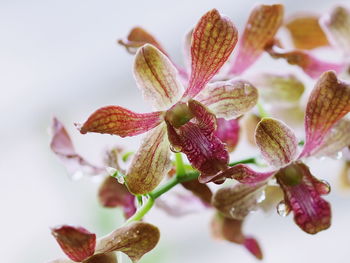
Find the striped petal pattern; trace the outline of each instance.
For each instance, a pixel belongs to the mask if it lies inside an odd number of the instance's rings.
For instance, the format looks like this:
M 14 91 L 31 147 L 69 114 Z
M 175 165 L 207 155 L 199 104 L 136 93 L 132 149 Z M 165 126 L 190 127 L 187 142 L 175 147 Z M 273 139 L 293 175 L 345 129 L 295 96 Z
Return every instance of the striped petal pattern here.
M 256 105 L 258 97 L 258 91 L 253 85 L 246 81 L 238 80 L 239 81 L 225 82 L 219 82 L 208 84 L 204 90 L 195 98 L 208 107 L 212 111 L 214 112 L 216 116 L 220 118 L 231 119 L 236 118 L 245 113 L 251 109 Z
M 94 112 L 83 125 L 79 128 L 81 133 L 85 134 L 89 132 L 116 135 L 123 137 L 129 136 L 133 136 L 144 133 L 153 128 L 159 125 L 163 120 L 163 112 L 141 113 L 136 113 L 122 107 L 116 106 L 107 106 L 102 108 L 101 108 Z
M 302 163 L 294 163 L 282 169 L 276 174 L 277 180 L 284 192 L 285 203 L 291 208 L 294 214 L 294 220 L 301 229 L 307 233 L 311 234 L 315 234 L 330 227 L 331 221 L 331 212 L 329 203 L 320 196 L 329 192 L 329 188 L 320 181 L 313 177 L 306 165 Z
M 221 16 L 219 12 L 215 9 L 213 9 L 205 14 L 200 20 L 196 26 L 193 32 L 191 44 L 191 73 L 188 87 L 183 96 L 185 101 L 196 96 L 220 69 L 226 61 L 235 47 L 237 40 L 237 31 L 233 24 L 227 17 Z
M 126 184 L 130 192 L 134 194 L 146 194 L 152 191 L 161 181 L 171 168 L 170 153 L 169 146 L 170 146 L 166 136 L 166 128 L 164 123 L 148 133 L 147 133 L 138 150 L 135 154 L 127 172 L 125 179 Z
M 263 118 L 259 123 L 256 129 L 255 135 L 256 143 L 266 161 L 277 168 L 282 167 L 288 164 L 294 160 L 296 156 L 297 152 L 297 148 L 298 142 L 292 130 L 286 125 L 280 121 L 272 118 Z
M 138 50 L 135 58 L 134 69 L 134 74 L 139 88 L 143 91 L 143 95 L 146 101 L 150 101 L 156 110 L 165 110 L 167 109 L 179 100 L 183 89 L 181 84 L 177 77 L 177 71 L 166 55 L 165 55 L 154 46 L 147 44 Z
M 255 62 L 260 56 L 264 51 L 266 45 L 272 41 L 275 35 L 282 24 L 283 18 L 284 10 L 282 5 L 277 4 L 275 5 L 260 5 L 254 8 L 249 17 L 239 44 L 236 58 L 231 68 L 230 73 L 237 75 L 241 74 Z
M 321 76 L 315 86 L 309 98 L 307 105 L 305 119 L 305 127 L 306 139 L 303 151 L 300 157 L 306 157 L 311 155 L 315 149 L 321 145 L 324 140 L 326 135 L 340 119 L 350 111 L 350 85 L 339 80 L 334 72 L 328 71 Z

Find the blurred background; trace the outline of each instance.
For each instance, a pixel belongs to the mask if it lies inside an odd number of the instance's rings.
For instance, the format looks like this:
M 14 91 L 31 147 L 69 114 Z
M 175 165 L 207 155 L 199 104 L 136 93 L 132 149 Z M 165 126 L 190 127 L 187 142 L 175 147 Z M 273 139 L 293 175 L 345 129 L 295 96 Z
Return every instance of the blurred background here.
M 64 256 L 50 232 L 50 227 L 62 224 L 80 225 L 101 236 L 122 224 L 122 213 L 117 209 L 100 208 L 96 196 L 98 181 L 87 178 L 71 180 L 63 166 L 50 151 L 48 130 L 53 116 L 57 116 L 66 126 L 72 136 L 77 150 L 93 163 L 101 163 L 103 151 L 110 145 L 127 145 L 130 150 L 135 149 L 141 137 L 123 139 L 105 135 L 80 135 L 72 123 L 84 121 L 88 115 L 101 106 L 117 104 L 139 112 L 149 111 L 150 107 L 144 102 L 132 76 L 133 57 L 125 52 L 124 48 L 117 45 L 116 40 L 125 36 L 134 25 L 141 25 L 157 37 L 176 62 L 181 63 L 183 36 L 205 12 L 214 7 L 231 18 L 241 32 L 252 7 L 258 2 L 254 0 L 229 1 L 225 0 L 179 1 L 151 0 L 147 1 L 77 0 L 46 1 L 42 0 L 1 0 L 0 5 L 0 89 L 1 128 L 0 133 L 0 202 L 1 206 L 0 227 L 1 263 L 44 262 L 54 258 Z M 331 228 L 314 236 L 307 235 L 294 224 L 291 216 L 283 219 L 274 212 L 269 215 L 258 212 L 249 217 L 244 227 L 246 233 L 251 233 L 261 242 L 266 262 L 349 262 L 350 224 L 350 197 L 337 189 L 338 165 L 327 159 L 321 162 L 317 160 L 311 160 L 311 169 L 318 177 L 328 179 L 334 187 L 332 193 L 327 198 L 333 205 L 333 223 Z M 161 228 L 161 240 L 157 247 L 142 259 L 140 263 L 155 262 L 177 263 L 182 262 L 225 262 L 248 263 L 257 261 L 240 246 L 211 238 L 209 228 L 212 212 L 208 211 L 179 218 L 172 218 L 154 208 L 145 219 Z M 287 17 L 297 12 L 323 13 L 334 5 L 336 1 L 325 1 L 286 0 L 277 2 L 285 4 Z M 231 160 L 242 159 L 247 153 L 243 150 L 235 153 Z M 264 57 L 251 70 L 259 70 L 269 58 Z M 284 62 L 271 62 L 271 66 L 283 71 Z M 276 3 L 276 1 L 265 1 L 260 3 Z M 337 1 L 344 4 L 349 1 Z

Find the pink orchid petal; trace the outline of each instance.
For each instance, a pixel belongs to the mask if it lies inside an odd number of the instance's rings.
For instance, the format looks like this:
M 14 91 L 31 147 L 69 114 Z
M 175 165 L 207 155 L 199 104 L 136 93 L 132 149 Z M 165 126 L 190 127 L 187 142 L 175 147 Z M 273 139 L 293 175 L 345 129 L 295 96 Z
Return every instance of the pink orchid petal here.
M 242 228 L 244 221 L 230 218 L 223 217 L 220 213 L 216 213 L 211 222 L 211 228 L 212 236 L 217 239 L 221 240 L 225 240 L 234 243 L 242 245 L 253 255 L 258 259 L 262 259 L 262 252 L 258 243 L 254 238 L 250 237 L 246 237 L 242 231 Z
M 319 21 L 319 16 L 313 15 L 299 15 L 291 18 L 285 25 L 291 36 L 294 46 L 299 49 L 305 49 L 309 50 L 320 47 L 324 46 L 328 46 L 329 44 L 327 37 L 321 27 Z
M 310 234 L 315 234 L 330 227 L 331 221 L 331 211 L 329 203 L 323 199 L 320 195 L 329 192 L 329 188 L 321 182 L 312 176 L 308 167 L 302 163 L 294 163 L 280 170 L 276 175 L 277 180 L 284 192 L 285 200 L 286 204 L 291 208 L 294 213 L 294 220 L 299 227 L 304 231 Z
M 143 95 L 146 101 L 150 101 L 157 110 L 165 110 L 178 101 L 183 90 L 181 82 L 177 78 L 177 70 L 168 58 L 160 51 L 152 45 L 147 44 L 139 49 L 135 57 L 134 70 L 134 74 L 139 88 L 143 91 Z
M 139 261 L 142 256 L 151 250 L 156 246 L 158 242 L 160 237 L 160 233 L 158 228 L 151 224 L 143 222 L 133 222 L 122 227 L 117 229 L 111 233 L 106 236 L 99 239 L 96 246 L 96 253 L 107 253 L 115 251 L 120 251 L 128 255 L 130 259 L 134 262 Z
M 350 11 L 346 8 L 341 6 L 337 6 L 328 14 L 322 16 L 320 22 L 327 36 L 332 43 L 334 45 L 341 49 L 346 55 L 350 55 Z
M 247 112 L 253 108 L 256 104 L 258 99 L 258 91 L 253 85 L 246 81 L 238 80 L 239 81 L 223 82 L 219 82 L 208 84 L 204 90 L 195 98 L 208 107 L 212 111 L 214 112 L 217 117 L 222 118 L 229 119 L 236 118 Z
M 265 73 L 257 75 L 252 78 L 252 82 L 259 91 L 259 97 L 265 102 L 271 104 L 272 107 L 278 106 L 285 107 L 298 104 L 304 92 L 305 88 L 304 84 L 293 74 L 288 74 L 282 75 Z
M 226 217 L 235 219 L 242 220 L 252 211 L 256 210 L 259 204 L 261 198 L 264 193 L 264 190 L 266 186 L 266 182 L 262 182 L 253 186 L 249 185 L 241 184 L 237 184 L 232 186 L 224 187 L 215 192 L 212 199 L 212 205 Z
M 315 86 L 309 98 L 306 110 L 305 121 L 305 128 L 306 138 L 303 152 L 299 157 L 306 157 L 311 155 L 315 149 L 321 145 L 327 134 L 340 119 L 350 111 L 350 85 L 339 80 L 334 72 L 329 71 L 322 74 Z
M 248 167 L 247 165 L 243 164 L 238 164 L 216 175 L 211 176 L 201 175 L 198 180 L 202 183 L 214 182 L 222 180 L 227 178 L 234 179 L 238 181 L 243 184 L 254 185 L 258 183 L 262 182 L 266 180 L 276 173 L 276 171 L 266 172 L 257 172 Z
M 346 67 L 346 64 L 342 62 L 338 63 L 329 62 L 321 60 L 313 56 L 310 52 L 306 51 L 298 50 L 286 51 L 282 49 L 275 46 L 266 48 L 271 57 L 278 59 L 285 59 L 288 64 L 298 66 L 308 75 L 312 78 L 316 79 L 324 72 L 329 70 L 333 70 L 338 73 L 344 71 Z
M 76 227 L 66 225 L 58 227 L 52 229 L 52 235 L 53 235 L 65 254 L 74 261 L 79 262 L 93 255 L 95 250 L 96 240 L 96 235 L 92 233 L 81 227 Z
M 107 106 L 102 108 L 101 108 L 94 112 L 83 125 L 79 128 L 81 133 L 84 134 L 91 132 L 106 134 L 117 135 L 123 137 L 129 136 L 133 136 L 144 133 L 159 125 L 163 120 L 163 112 L 141 113 L 136 113 L 122 107 L 116 106 Z
M 336 157 L 336 155 L 342 151 L 342 150 L 350 145 L 350 120 L 346 119 L 341 119 L 327 134 L 324 139 L 321 145 L 314 150 L 313 155 L 316 156 L 325 156 Z
M 185 154 L 193 167 L 197 169 L 203 174 L 213 175 L 227 167 L 229 157 L 224 145 L 214 134 L 216 127 L 216 117 L 205 106 L 198 102 L 191 99 L 188 104 L 190 110 L 194 116 L 193 121 L 190 121 L 176 129 L 167 121 L 168 133 L 168 137 L 172 146 Z
M 268 163 L 278 168 L 287 165 L 295 159 L 297 153 L 298 141 L 295 135 L 291 129 L 286 125 L 280 121 L 272 118 L 263 118 L 259 123 L 256 129 L 255 135 L 256 143 L 263 156 Z
M 268 43 L 272 41 L 276 33 L 282 24 L 283 18 L 284 10 L 282 5 L 277 4 L 275 5 L 260 5 L 254 8 L 250 15 L 246 24 L 245 29 L 239 43 L 236 59 L 235 60 L 230 71 L 231 75 L 232 74 L 238 75 L 242 73 L 252 65 L 261 55 L 264 51 L 265 47 Z
M 263 259 L 263 254 L 259 244 L 255 238 L 249 237 L 250 238 L 246 238 L 244 242 L 244 245 L 247 250 L 258 259 L 261 260 Z
M 191 66 L 191 74 L 188 87 L 183 96 L 186 100 L 195 97 L 205 86 L 221 68 L 228 58 L 236 45 L 237 39 L 237 31 L 229 18 L 220 15 L 220 14 L 215 8 L 205 14 L 200 20 L 193 31 L 191 47 L 191 57 L 192 61 Z
M 104 170 L 104 169 L 93 165 L 88 162 L 81 156 L 77 153 L 74 147 L 71 139 L 67 131 L 61 122 L 57 118 L 53 118 L 52 129 L 52 133 L 53 133 L 50 145 L 51 149 L 60 159 L 65 166 L 69 174 L 73 175 L 77 172 L 82 171 L 92 175 L 101 174 Z
M 161 45 L 152 34 L 151 34 L 144 29 L 140 27 L 134 27 L 129 33 L 126 40 L 122 40 L 122 39 L 118 40 L 118 43 L 126 48 L 127 51 L 132 54 L 136 54 L 137 50 L 141 47 L 146 44 L 151 44 L 154 46 L 166 55 L 168 55 L 167 54 Z
M 98 194 L 99 200 L 101 204 L 105 207 L 113 208 L 116 207 L 123 207 L 125 219 L 131 217 L 136 211 L 135 196 L 130 193 L 125 185 L 119 183 L 116 178 L 109 176 L 104 180 L 99 189 Z
M 138 150 L 135 154 L 125 178 L 127 186 L 130 192 L 134 194 L 146 194 L 148 193 L 158 186 L 161 181 L 171 168 L 170 152 L 169 147 L 170 147 L 169 142 L 166 136 L 166 129 L 165 124 L 161 124 L 153 130 L 146 134 Z
M 217 120 L 217 130 L 215 131 L 215 135 L 225 144 L 229 152 L 233 152 L 236 147 L 239 141 L 240 131 L 240 127 L 238 119 L 226 120 L 224 118 L 220 118 L 218 119 Z

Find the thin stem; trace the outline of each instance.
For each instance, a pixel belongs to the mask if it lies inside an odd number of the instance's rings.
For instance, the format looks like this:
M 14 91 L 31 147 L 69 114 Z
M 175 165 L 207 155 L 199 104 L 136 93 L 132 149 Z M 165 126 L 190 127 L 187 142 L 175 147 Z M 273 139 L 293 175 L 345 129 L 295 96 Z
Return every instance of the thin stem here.
M 230 163 L 229 162 L 229 166 L 231 166 L 231 167 L 236 165 L 239 164 L 258 164 L 257 159 L 254 157 L 250 158 L 249 158 L 234 162 Z
M 182 157 L 181 153 L 177 153 L 175 154 L 176 166 L 176 176 L 181 176 L 186 174 L 186 173 Z

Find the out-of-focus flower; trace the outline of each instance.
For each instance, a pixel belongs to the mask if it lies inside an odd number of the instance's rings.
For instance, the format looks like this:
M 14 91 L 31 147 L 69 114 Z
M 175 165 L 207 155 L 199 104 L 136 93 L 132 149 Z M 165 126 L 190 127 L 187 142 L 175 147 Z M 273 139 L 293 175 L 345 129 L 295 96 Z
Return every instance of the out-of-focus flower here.
M 113 134 L 123 137 L 136 135 L 148 132 L 139 149 L 133 159 L 125 177 L 125 181 L 129 190 L 135 194 L 146 194 L 157 186 L 171 167 L 169 145 L 169 140 L 173 150 L 185 153 L 193 166 L 204 174 L 215 174 L 227 167 L 228 155 L 224 145 L 214 133 L 216 129 L 216 117 L 235 118 L 252 108 L 257 100 L 257 93 L 255 88 L 247 82 L 223 82 L 204 88 L 227 60 L 237 41 L 237 32 L 233 24 L 228 18 L 221 16 L 217 10 L 213 9 L 203 16 L 193 31 L 191 46 L 191 73 L 186 91 L 182 93 L 183 87 L 177 75 L 177 70 L 166 56 L 154 46 L 147 44 L 139 48 L 135 57 L 134 72 L 138 86 L 142 89 L 145 99 L 151 101 L 153 105 L 158 111 L 150 113 L 138 114 L 118 106 L 110 106 L 102 108 L 93 113 L 80 128 L 81 133 L 93 132 Z
M 71 139 L 67 131 L 61 122 L 57 118 L 53 118 L 52 131 L 53 134 L 50 145 L 52 150 L 62 161 L 68 172 L 72 175 L 78 173 L 86 173 L 90 175 L 96 175 L 107 174 L 106 168 L 92 165 L 76 152 Z M 136 210 L 135 201 L 135 196 L 130 193 L 124 184 L 119 183 L 115 177 L 107 176 L 102 183 L 98 192 L 98 197 L 101 204 L 105 207 L 123 207 L 125 217 L 128 218 L 134 214 Z M 116 169 L 121 172 L 123 172 L 123 170 L 120 166 L 118 161 L 119 149 L 113 149 L 107 152 L 107 157 L 105 161 L 105 166 Z
M 244 184 L 253 185 L 264 182 L 273 176 L 275 176 L 284 193 L 284 200 L 285 212 L 291 209 L 294 213 L 294 219 L 297 225 L 307 233 L 314 234 L 329 227 L 331 218 L 330 205 L 320 196 L 328 193 L 330 189 L 328 184 L 315 178 L 302 160 L 307 157 L 317 155 L 326 148 L 328 149 L 328 154 L 337 152 L 344 148 L 345 145 L 333 142 L 329 134 L 335 126 L 350 110 L 350 85 L 344 82 L 338 80 L 334 72 L 330 71 L 322 74 L 310 96 L 306 109 L 305 120 L 305 131 L 306 135 L 305 144 L 300 155 L 297 157 L 298 142 L 294 134 L 290 128 L 278 120 L 270 118 L 265 118 L 260 121 L 256 130 L 256 143 L 266 161 L 277 169 L 267 172 L 255 172 L 247 166 L 242 164 L 233 167 L 213 177 L 200 178 L 201 182 L 206 182 L 220 180 L 223 178 L 233 178 Z
M 58 227 L 52 229 L 52 233 L 65 254 L 69 257 L 70 260 L 64 259 L 58 259 L 50 262 L 55 263 L 83 262 L 84 263 L 118 263 L 114 252 L 119 251 L 128 255 L 133 262 L 137 262 L 145 254 L 154 248 L 158 243 L 160 236 L 158 228 L 148 223 L 142 222 L 134 222 L 117 229 L 106 236 L 96 240 L 96 235 L 81 227 L 76 227 L 65 225 Z

